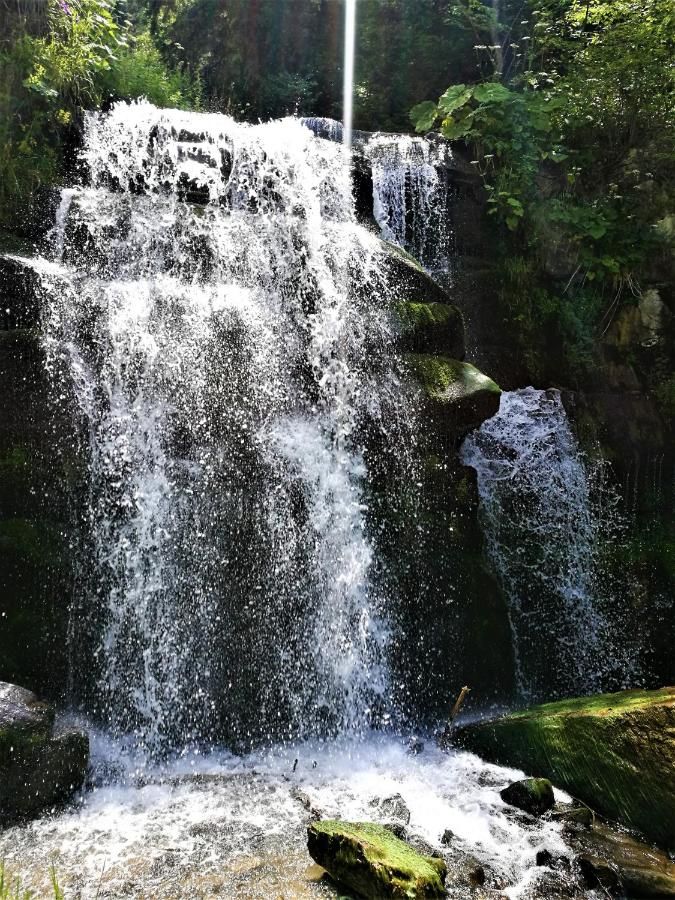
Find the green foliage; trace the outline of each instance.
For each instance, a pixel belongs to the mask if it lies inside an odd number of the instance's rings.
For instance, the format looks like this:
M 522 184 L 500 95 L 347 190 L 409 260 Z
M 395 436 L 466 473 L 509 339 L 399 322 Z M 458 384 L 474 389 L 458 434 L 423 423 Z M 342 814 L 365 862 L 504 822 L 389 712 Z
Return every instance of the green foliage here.
M 0 900 L 38 900 L 34 892 L 21 886 L 21 879 L 10 875 L 7 869 L 4 861 L 0 861 Z M 55 868 L 52 864 L 50 868 L 50 881 L 52 886 L 53 896 L 54 900 L 65 900 L 65 895 L 58 882 Z
M 11 26 L 11 40 L 0 41 L 0 224 L 14 222 L 19 205 L 42 184 L 58 181 L 63 149 L 69 138 L 69 130 L 76 122 L 82 108 L 95 107 L 110 99 L 133 99 L 143 96 L 160 106 L 198 106 L 200 102 L 200 84 L 179 71 L 168 69 L 146 31 L 133 38 L 131 24 L 106 0 L 48 0 L 45 12 L 33 20 L 20 19 Z
M 454 83 L 435 101 L 425 101 L 412 108 L 411 119 L 418 133 L 437 128 L 447 140 L 463 142 L 468 148 L 487 195 L 488 214 L 497 225 L 504 258 L 528 259 L 529 270 L 524 284 L 516 284 L 508 275 L 502 293 L 515 320 L 528 320 L 532 347 L 545 358 L 546 335 L 554 332 L 563 343 L 569 368 L 592 364 L 599 337 L 625 298 L 632 298 L 655 259 L 667 257 L 667 245 L 673 246 L 673 230 L 667 227 L 674 207 L 675 147 L 675 8 L 669 0 L 615 0 L 606 3 L 599 0 L 502 0 L 499 17 L 474 0 L 452 3 L 451 16 L 474 36 L 478 83 Z M 551 278 L 550 263 L 555 257 L 557 275 Z

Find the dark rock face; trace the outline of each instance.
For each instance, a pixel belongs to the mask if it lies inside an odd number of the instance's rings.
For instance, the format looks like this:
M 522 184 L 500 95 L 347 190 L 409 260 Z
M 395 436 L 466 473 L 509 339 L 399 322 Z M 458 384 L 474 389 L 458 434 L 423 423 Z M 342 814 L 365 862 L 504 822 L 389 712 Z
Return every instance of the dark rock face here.
M 400 840 L 384 827 L 370 823 L 353 823 L 327 820 L 312 824 L 308 830 L 308 850 L 313 859 L 330 873 L 334 879 L 368 900 L 384 900 L 388 898 L 419 900 L 446 896 L 443 883 L 446 873 L 446 866 L 443 860 L 422 855 Z
M 500 796 L 505 803 L 518 808 L 535 816 L 539 816 L 551 809 L 555 802 L 552 783 L 547 779 L 543 778 L 528 778 L 511 784 L 500 792 Z
M 675 770 L 672 763 L 675 753 L 675 687 L 652 691 L 630 691 L 547 704 L 490 721 L 463 726 L 454 733 L 457 744 L 496 762 L 545 773 L 557 784 L 601 813 L 639 830 L 646 836 L 668 848 L 675 847 Z
M 15 685 L 0 682 L 0 818 L 5 821 L 32 815 L 51 805 L 64 801 L 83 785 L 87 769 L 89 756 L 89 742 L 86 734 L 75 729 L 54 729 L 54 708 L 40 701 L 33 693 Z
M 39 318 L 38 279 L 37 273 L 19 257 L 14 257 L 10 255 L 1 255 L 0 260 L 0 328 L 9 329 L 18 328 L 22 329 L 36 327 Z
M 31 329 L 0 330 L 0 382 L 2 386 L 2 414 L 0 418 L 0 577 L 0 679 L 25 684 L 50 698 L 57 698 L 64 683 L 66 662 L 65 635 L 72 578 L 72 565 L 65 536 L 70 514 L 70 493 L 78 479 L 82 463 L 76 456 L 77 440 L 73 437 L 71 419 L 51 390 L 38 335 Z
M 603 823 L 596 822 L 593 828 L 579 837 L 577 844 L 579 848 L 577 862 L 582 875 L 590 888 L 600 888 L 619 896 L 641 897 L 675 897 L 675 865 L 666 854 L 637 840 L 630 835 L 612 828 Z

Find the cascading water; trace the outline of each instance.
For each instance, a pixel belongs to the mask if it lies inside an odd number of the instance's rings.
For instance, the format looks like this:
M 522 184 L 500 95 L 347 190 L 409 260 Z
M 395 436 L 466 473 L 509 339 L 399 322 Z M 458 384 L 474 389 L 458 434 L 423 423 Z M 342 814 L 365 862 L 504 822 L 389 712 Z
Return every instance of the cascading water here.
M 317 140 L 294 119 L 251 127 L 222 116 L 165 111 L 142 103 L 116 105 L 108 115 L 88 115 L 83 156 L 90 174 L 90 187 L 64 192 L 52 241 L 61 266 L 58 277 L 44 278 L 47 300 L 45 340 L 52 366 L 69 377 L 89 436 L 90 494 L 86 511 L 88 537 L 73 635 L 90 640 L 99 671 L 99 711 L 117 731 L 136 730 L 142 741 L 153 746 L 208 738 L 216 732 L 247 738 L 366 724 L 385 691 L 385 610 L 369 581 L 371 548 L 364 520 L 364 431 L 377 427 L 378 410 L 406 407 L 392 360 L 389 286 L 383 277 L 378 242 L 354 221 L 349 172 L 340 146 Z
M 373 212 L 384 238 L 406 249 L 432 271 L 447 271 L 450 253 L 449 243 L 451 236 L 450 226 L 449 187 L 441 173 L 450 151 L 444 146 L 437 146 L 424 138 L 381 134 L 373 136 L 366 145 L 365 152 L 372 166 L 373 190 Z
M 625 647 L 620 650 L 611 638 L 616 632 L 616 612 L 611 625 L 604 613 L 599 558 L 601 539 L 610 539 L 617 524 L 611 504 L 603 512 L 594 501 L 592 479 L 569 425 L 559 393 L 528 388 L 503 394 L 499 412 L 465 440 L 461 453 L 463 462 L 476 470 L 488 554 L 504 588 L 508 603 L 520 694 L 527 700 L 600 691 L 618 670 L 628 679 L 634 671 Z
M 421 137 L 376 133 L 371 135 L 359 132 L 356 151 L 366 158 L 372 178 L 372 214 L 383 238 L 405 249 L 418 259 L 430 272 L 447 276 L 450 272 L 453 234 L 452 229 L 451 187 L 447 179 L 447 168 L 452 154 L 446 145 Z M 319 137 L 332 141 L 344 142 L 352 140 L 352 134 L 347 135 L 342 123 L 329 118 L 309 117 L 302 120 L 304 125 Z

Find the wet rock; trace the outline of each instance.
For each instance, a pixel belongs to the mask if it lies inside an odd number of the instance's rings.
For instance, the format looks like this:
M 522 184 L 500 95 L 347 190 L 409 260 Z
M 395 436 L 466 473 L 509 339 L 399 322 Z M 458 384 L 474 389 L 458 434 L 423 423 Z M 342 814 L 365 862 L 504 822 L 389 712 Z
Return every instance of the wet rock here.
M 443 432 L 451 432 L 459 438 L 495 414 L 499 410 L 501 391 L 497 384 L 473 366 L 452 358 L 427 354 L 407 354 L 407 359 L 426 396 L 430 415 Z
M 440 841 L 442 845 L 450 845 L 454 838 L 454 833 L 450 829 L 446 829 L 443 833 Z
M 54 709 L 47 704 L 40 701 L 33 693 L 15 685 L 0 682 L 0 818 L 7 820 L 27 816 L 66 799 L 84 783 L 88 763 L 89 745 L 87 734 L 75 729 L 54 729 Z
M 382 816 L 393 822 L 399 822 L 406 826 L 410 823 L 411 814 L 402 796 L 398 793 L 388 797 L 371 801 L 371 806 L 377 807 Z
M 290 792 L 290 796 L 295 800 L 299 802 L 310 815 L 312 819 L 319 820 L 322 816 L 322 811 L 312 803 L 312 801 L 308 794 L 296 787 L 293 787 Z
M 602 814 L 636 828 L 649 838 L 667 847 L 675 846 L 675 768 L 672 763 L 675 753 L 675 687 L 651 691 L 636 690 L 551 703 L 489 721 L 475 723 L 456 729 L 455 743 L 492 761 L 542 773 Z
M 397 304 L 397 312 L 403 328 L 402 343 L 404 349 L 417 353 L 446 354 L 453 357 L 463 353 L 463 319 L 458 309 L 448 303 L 432 302 L 420 302 L 413 300 L 405 300 Z
M 631 835 L 597 821 L 591 830 L 579 836 L 577 845 L 580 849 L 577 858 L 579 868 L 588 886 L 592 888 L 600 887 L 614 894 L 635 897 L 675 897 L 675 865 L 666 854 L 638 840 Z
M 0 255 L 0 329 L 31 328 L 36 326 L 39 320 L 39 277 L 28 258 L 8 255 Z
M 500 792 L 500 796 L 505 803 L 518 808 L 532 815 L 539 816 L 551 809 L 555 802 L 552 783 L 547 779 L 543 778 L 528 778 L 511 784 Z
M 308 849 L 314 861 L 324 868 L 337 882 L 353 890 L 363 897 L 381 900 L 385 898 L 432 898 L 445 896 L 443 881 L 447 872 L 445 863 L 441 860 L 421 855 L 380 825 L 369 823 L 354 823 L 325 820 L 311 825 L 308 830 Z
M 564 832 L 576 832 L 580 830 L 586 830 L 592 826 L 595 818 L 592 810 L 584 806 L 569 806 L 561 805 L 550 810 L 549 818 L 553 821 L 562 823 Z
M 419 336 L 417 346 L 430 345 L 438 352 L 442 352 L 456 359 L 463 360 L 465 353 L 465 330 L 463 317 L 452 303 L 449 295 L 442 286 L 435 281 L 409 253 L 382 239 L 379 243 L 383 253 L 383 267 L 396 287 L 393 305 L 402 321 L 404 336 L 414 341 L 415 334 Z
M 419 737 L 413 736 L 408 740 L 407 751 L 410 755 L 417 755 L 421 754 L 424 750 L 425 746 L 423 741 Z

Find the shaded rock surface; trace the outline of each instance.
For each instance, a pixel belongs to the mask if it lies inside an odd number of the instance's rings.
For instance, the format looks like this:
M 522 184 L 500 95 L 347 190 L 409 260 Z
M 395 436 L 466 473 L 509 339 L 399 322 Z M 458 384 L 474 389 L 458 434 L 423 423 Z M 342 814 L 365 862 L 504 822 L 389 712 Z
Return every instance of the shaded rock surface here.
M 638 897 L 675 897 L 675 865 L 666 854 L 637 840 L 629 834 L 613 829 L 604 823 L 596 822 L 593 828 L 579 836 L 575 843 L 579 848 L 577 860 L 580 869 L 589 887 L 602 889 L 621 896 Z
M 541 815 L 551 809 L 555 803 L 552 783 L 546 778 L 528 778 L 511 784 L 500 792 L 500 796 L 505 803 L 518 808 L 533 815 Z
M 495 414 L 499 408 L 501 390 L 495 382 L 470 364 L 449 357 L 426 354 L 408 354 L 407 358 L 425 393 L 430 412 L 437 426 L 447 433 L 452 433 L 460 437 Z
M 667 847 L 675 847 L 675 687 L 651 691 L 636 690 L 551 703 L 508 715 L 491 721 L 474 723 L 457 729 L 455 736 L 457 744 L 490 760 L 544 774 L 597 811 L 637 829 L 650 839 Z
M 89 742 L 86 734 L 75 729 L 54 729 L 54 708 L 39 700 L 31 691 L 0 681 L 0 820 L 9 820 L 38 812 L 46 807 L 66 799 L 84 783 L 89 757 Z
M 308 849 L 313 859 L 337 881 L 366 898 L 408 898 L 412 900 L 445 896 L 443 881 L 446 874 L 446 866 L 443 860 L 424 856 L 396 837 L 385 827 L 371 823 L 354 823 L 327 820 L 310 825 L 308 831 Z

